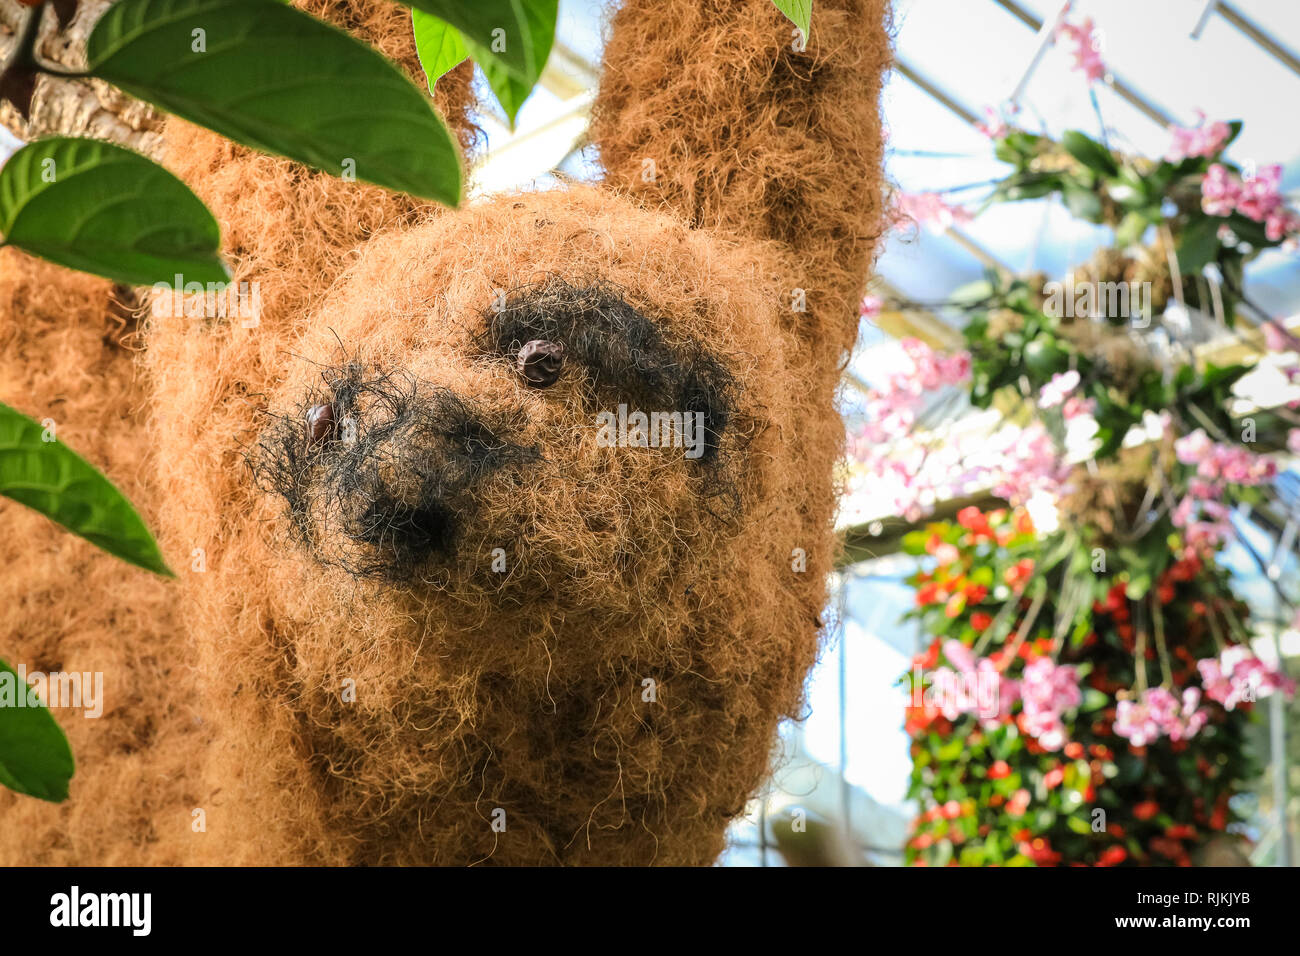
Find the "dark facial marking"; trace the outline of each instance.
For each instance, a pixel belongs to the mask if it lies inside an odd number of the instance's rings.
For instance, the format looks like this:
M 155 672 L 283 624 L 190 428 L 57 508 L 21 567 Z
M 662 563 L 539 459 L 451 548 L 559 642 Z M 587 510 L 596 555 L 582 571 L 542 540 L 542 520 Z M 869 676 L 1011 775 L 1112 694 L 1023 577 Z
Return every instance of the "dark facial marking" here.
M 500 469 L 539 461 L 538 450 L 513 444 L 501 436 L 510 432 L 510 422 L 489 423 L 484 412 L 464 397 L 403 374 L 385 374 L 354 362 L 324 371 L 325 390 L 307 395 L 296 412 L 274 420 L 247 458 L 259 485 L 283 499 L 294 534 L 323 563 L 338 565 L 354 575 L 404 580 L 416 577 L 433 562 L 452 558 L 460 531 L 476 510 L 475 492 L 483 480 Z M 308 422 L 308 442 L 303 441 L 302 421 Z M 313 440 L 322 430 L 331 440 Z
M 722 436 L 732 418 L 736 385 L 727 368 L 700 343 L 673 345 L 666 340 L 657 323 L 630 305 L 614 287 L 599 282 L 579 287 L 554 278 L 544 284 L 519 291 L 498 310 L 489 312 L 481 346 L 489 354 L 512 357 L 537 340 L 562 346 L 566 354 L 585 367 L 598 388 L 603 389 L 614 404 L 622 400 L 643 411 L 677 411 L 703 414 L 705 442 L 701 463 L 710 464 L 718 457 Z

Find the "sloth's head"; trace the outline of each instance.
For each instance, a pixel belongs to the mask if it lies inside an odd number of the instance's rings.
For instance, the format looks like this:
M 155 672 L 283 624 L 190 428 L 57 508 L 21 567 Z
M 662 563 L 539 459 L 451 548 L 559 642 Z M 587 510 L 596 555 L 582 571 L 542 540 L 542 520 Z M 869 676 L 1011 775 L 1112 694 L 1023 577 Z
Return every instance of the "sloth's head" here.
M 766 764 L 774 720 L 793 703 L 814 646 L 827 542 L 807 517 L 825 515 L 835 424 L 804 383 L 803 350 L 770 279 L 755 267 L 754 248 L 714 237 L 590 187 L 491 201 L 372 239 L 330 295 L 272 353 L 249 347 L 273 360 L 278 375 L 240 414 L 257 437 L 225 482 L 242 522 L 228 547 L 218 666 L 239 662 L 238 683 L 273 704 L 257 726 L 279 726 L 306 779 L 282 790 L 318 800 L 332 847 L 357 847 L 346 859 L 538 862 L 587 859 L 704 862 L 718 851 L 723 827 Z M 789 559 L 796 548 L 812 552 L 810 574 L 794 574 Z M 489 816 L 499 806 L 510 816 L 508 836 L 494 834 Z M 664 827 L 671 815 L 685 842 L 669 845 Z M 699 759 L 722 748 L 727 759 Z
M 556 605 L 572 609 L 641 600 L 663 601 L 659 586 L 705 564 L 746 525 L 746 512 L 768 469 L 754 458 L 754 440 L 770 423 L 793 342 L 778 321 L 778 303 L 730 248 L 593 190 L 505 199 L 373 241 L 339 287 L 310 318 L 303 338 L 286 345 L 285 374 L 268 403 L 269 417 L 247 460 L 298 547 L 293 560 L 368 583 L 374 591 L 446 595 L 449 606 L 483 609 L 502 604 Z

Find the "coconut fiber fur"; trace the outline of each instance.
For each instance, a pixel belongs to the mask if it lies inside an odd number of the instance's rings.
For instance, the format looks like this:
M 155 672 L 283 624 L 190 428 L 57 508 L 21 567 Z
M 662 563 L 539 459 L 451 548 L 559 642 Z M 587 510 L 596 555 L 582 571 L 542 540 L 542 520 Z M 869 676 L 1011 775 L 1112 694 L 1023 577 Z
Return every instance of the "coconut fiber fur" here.
M 803 681 L 817 654 L 833 547 L 834 467 L 844 432 L 833 402 L 882 218 L 879 86 L 890 53 L 882 0 L 818 0 L 806 51 L 768 0 L 626 1 L 614 18 L 592 133 L 608 172 L 606 183 L 491 198 L 450 212 L 248 151 L 171 121 L 163 160 L 217 212 L 234 280 L 259 283 L 261 321 L 170 314 L 142 301 L 139 328 L 106 304 L 112 287 L 3 253 L 5 336 L 30 343 L 0 396 L 40 418 L 59 399 L 69 438 L 140 502 L 180 580 L 158 583 L 7 507 L 6 561 L 34 566 L 7 578 L 5 655 L 34 666 L 106 670 L 109 707 L 100 722 L 61 715 L 79 758 L 70 801 L 59 808 L 0 794 L 0 861 L 282 864 L 708 864 L 770 768 L 779 720 L 800 714 Z M 700 426 L 695 447 L 612 446 L 600 421 L 623 411 L 692 413 Z M 409 56 L 366 9 L 350 26 L 401 60 Z M 539 339 L 562 348 L 544 362 L 520 368 L 520 347 Z M 467 143 L 474 135 L 455 103 L 441 103 Z M 9 329 L 36 307 L 43 320 L 18 333 Z

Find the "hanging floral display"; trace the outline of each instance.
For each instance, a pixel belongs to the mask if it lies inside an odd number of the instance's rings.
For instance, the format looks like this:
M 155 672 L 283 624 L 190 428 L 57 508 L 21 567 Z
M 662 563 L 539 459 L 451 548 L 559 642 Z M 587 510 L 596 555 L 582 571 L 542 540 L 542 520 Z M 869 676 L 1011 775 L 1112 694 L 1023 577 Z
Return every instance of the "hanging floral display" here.
M 1170 148 L 1161 160 L 1125 155 L 1075 130 L 1057 139 L 1016 129 L 991 110 L 982 126 L 1012 170 L 994 185 L 986 204 L 1058 195 L 1076 217 L 1113 228 L 1114 242 L 1060 280 L 994 274 L 941 306 L 963 315 L 964 349 L 944 354 L 914 339 L 903 343 L 903 366 L 867 397 L 862 424 L 850 437 L 857 478 L 885 497 L 894 512 L 918 523 L 941 502 L 978 495 L 1003 499 L 1010 508 L 961 510 L 955 521 L 935 521 L 903 539 L 924 568 L 910 579 L 927 645 L 904 680 L 909 694 L 906 721 L 914 764 L 911 793 L 921 809 L 906 849 L 908 863 L 935 865 L 1188 865 L 1234 822 L 1233 799 L 1256 771 L 1246 740 L 1254 704 L 1273 693 L 1294 693 L 1294 683 L 1252 649 L 1252 622 L 1218 556 L 1236 542 L 1265 570 L 1265 560 L 1236 531 L 1234 512 L 1241 506 L 1286 515 L 1273 487 L 1281 455 L 1300 450 L 1300 402 L 1285 389 L 1300 381 L 1300 343 L 1285 325 L 1250 301 L 1244 287 L 1244 266 L 1266 248 L 1292 249 L 1300 221 L 1280 194 L 1280 167 L 1241 168 L 1223 157 L 1242 125 L 1207 121 L 1172 129 Z M 1255 362 L 1217 363 L 1201 348 L 1217 329 L 1236 328 L 1244 318 L 1246 338 L 1269 350 L 1276 400 L 1240 389 Z M 927 193 L 902 205 L 905 215 L 946 226 L 973 214 Z M 1077 42 L 1081 71 L 1105 73 L 1085 24 L 1065 34 Z M 1039 534 L 1022 505 L 1037 499 L 1054 506 L 1061 530 Z M 938 403 L 951 411 L 954 393 L 974 408 L 960 423 L 933 427 L 926 411 Z M 1266 575 L 1290 615 L 1300 597 L 1294 582 Z M 880 295 L 863 314 L 918 308 L 916 303 Z

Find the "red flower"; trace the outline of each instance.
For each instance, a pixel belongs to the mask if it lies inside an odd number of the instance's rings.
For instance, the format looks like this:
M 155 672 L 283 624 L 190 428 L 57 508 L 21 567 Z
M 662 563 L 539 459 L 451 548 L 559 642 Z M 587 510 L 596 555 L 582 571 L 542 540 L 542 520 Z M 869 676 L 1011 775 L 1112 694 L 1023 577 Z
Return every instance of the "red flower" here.
M 1124 861 L 1128 856 L 1127 850 L 1123 847 L 1119 845 L 1113 845 L 1105 850 L 1100 856 L 1096 865 L 1105 867 L 1114 866 Z
M 977 604 L 982 601 L 988 594 L 988 588 L 983 584 L 970 583 L 965 588 L 965 594 L 967 601 L 971 604 Z
M 1023 816 L 1027 809 L 1031 799 L 1028 790 L 1022 788 L 1015 792 L 1007 804 L 1006 812 L 1010 815 L 1015 817 L 1019 817 Z
M 1004 573 L 1004 580 L 1010 586 L 1015 588 L 1027 581 L 1032 574 L 1035 565 L 1033 560 L 1029 558 L 1024 558 L 1011 567 L 1007 568 Z
M 990 626 L 993 620 L 992 616 L 984 612 L 977 611 L 971 614 L 970 623 L 974 630 L 978 632 L 982 632 Z
M 1138 804 L 1133 808 L 1133 813 L 1136 818 L 1144 821 L 1150 819 L 1158 813 L 1160 809 L 1158 803 L 1153 800 L 1149 800 Z
M 1187 824 L 1175 824 L 1167 827 L 1165 831 L 1166 836 L 1173 839 L 1194 839 L 1197 834 L 1195 827 Z
M 1063 782 L 1064 772 L 1059 765 L 1048 772 L 1044 777 L 1044 783 L 1047 789 L 1054 789 Z
M 1017 847 L 1020 853 L 1031 858 L 1038 866 L 1051 866 L 1061 861 L 1061 854 L 1053 850 L 1048 840 L 1043 837 L 1037 837 L 1030 841 L 1022 841 Z
M 1070 759 L 1081 759 L 1084 755 L 1084 749 L 1081 743 L 1071 741 L 1065 745 L 1064 750 L 1065 756 Z
M 976 506 L 969 506 L 960 510 L 956 516 L 959 524 L 976 535 L 990 535 L 990 529 L 987 517 Z
M 997 760 L 989 769 L 987 775 L 989 779 L 1002 779 L 1010 775 L 1011 769 L 1009 765 L 1003 760 Z
M 916 605 L 922 607 L 937 602 L 939 591 L 939 585 L 935 583 L 928 583 L 918 590 L 915 597 Z
M 1126 608 L 1126 586 L 1122 583 L 1115 583 L 1108 591 L 1106 601 L 1106 606 L 1109 611 L 1113 613 Z
M 1172 861 L 1179 862 L 1186 857 L 1187 853 L 1180 842 L 1164 837 L 1155 837 L 1150 840 L 1150 846 L 1153 851 Z

